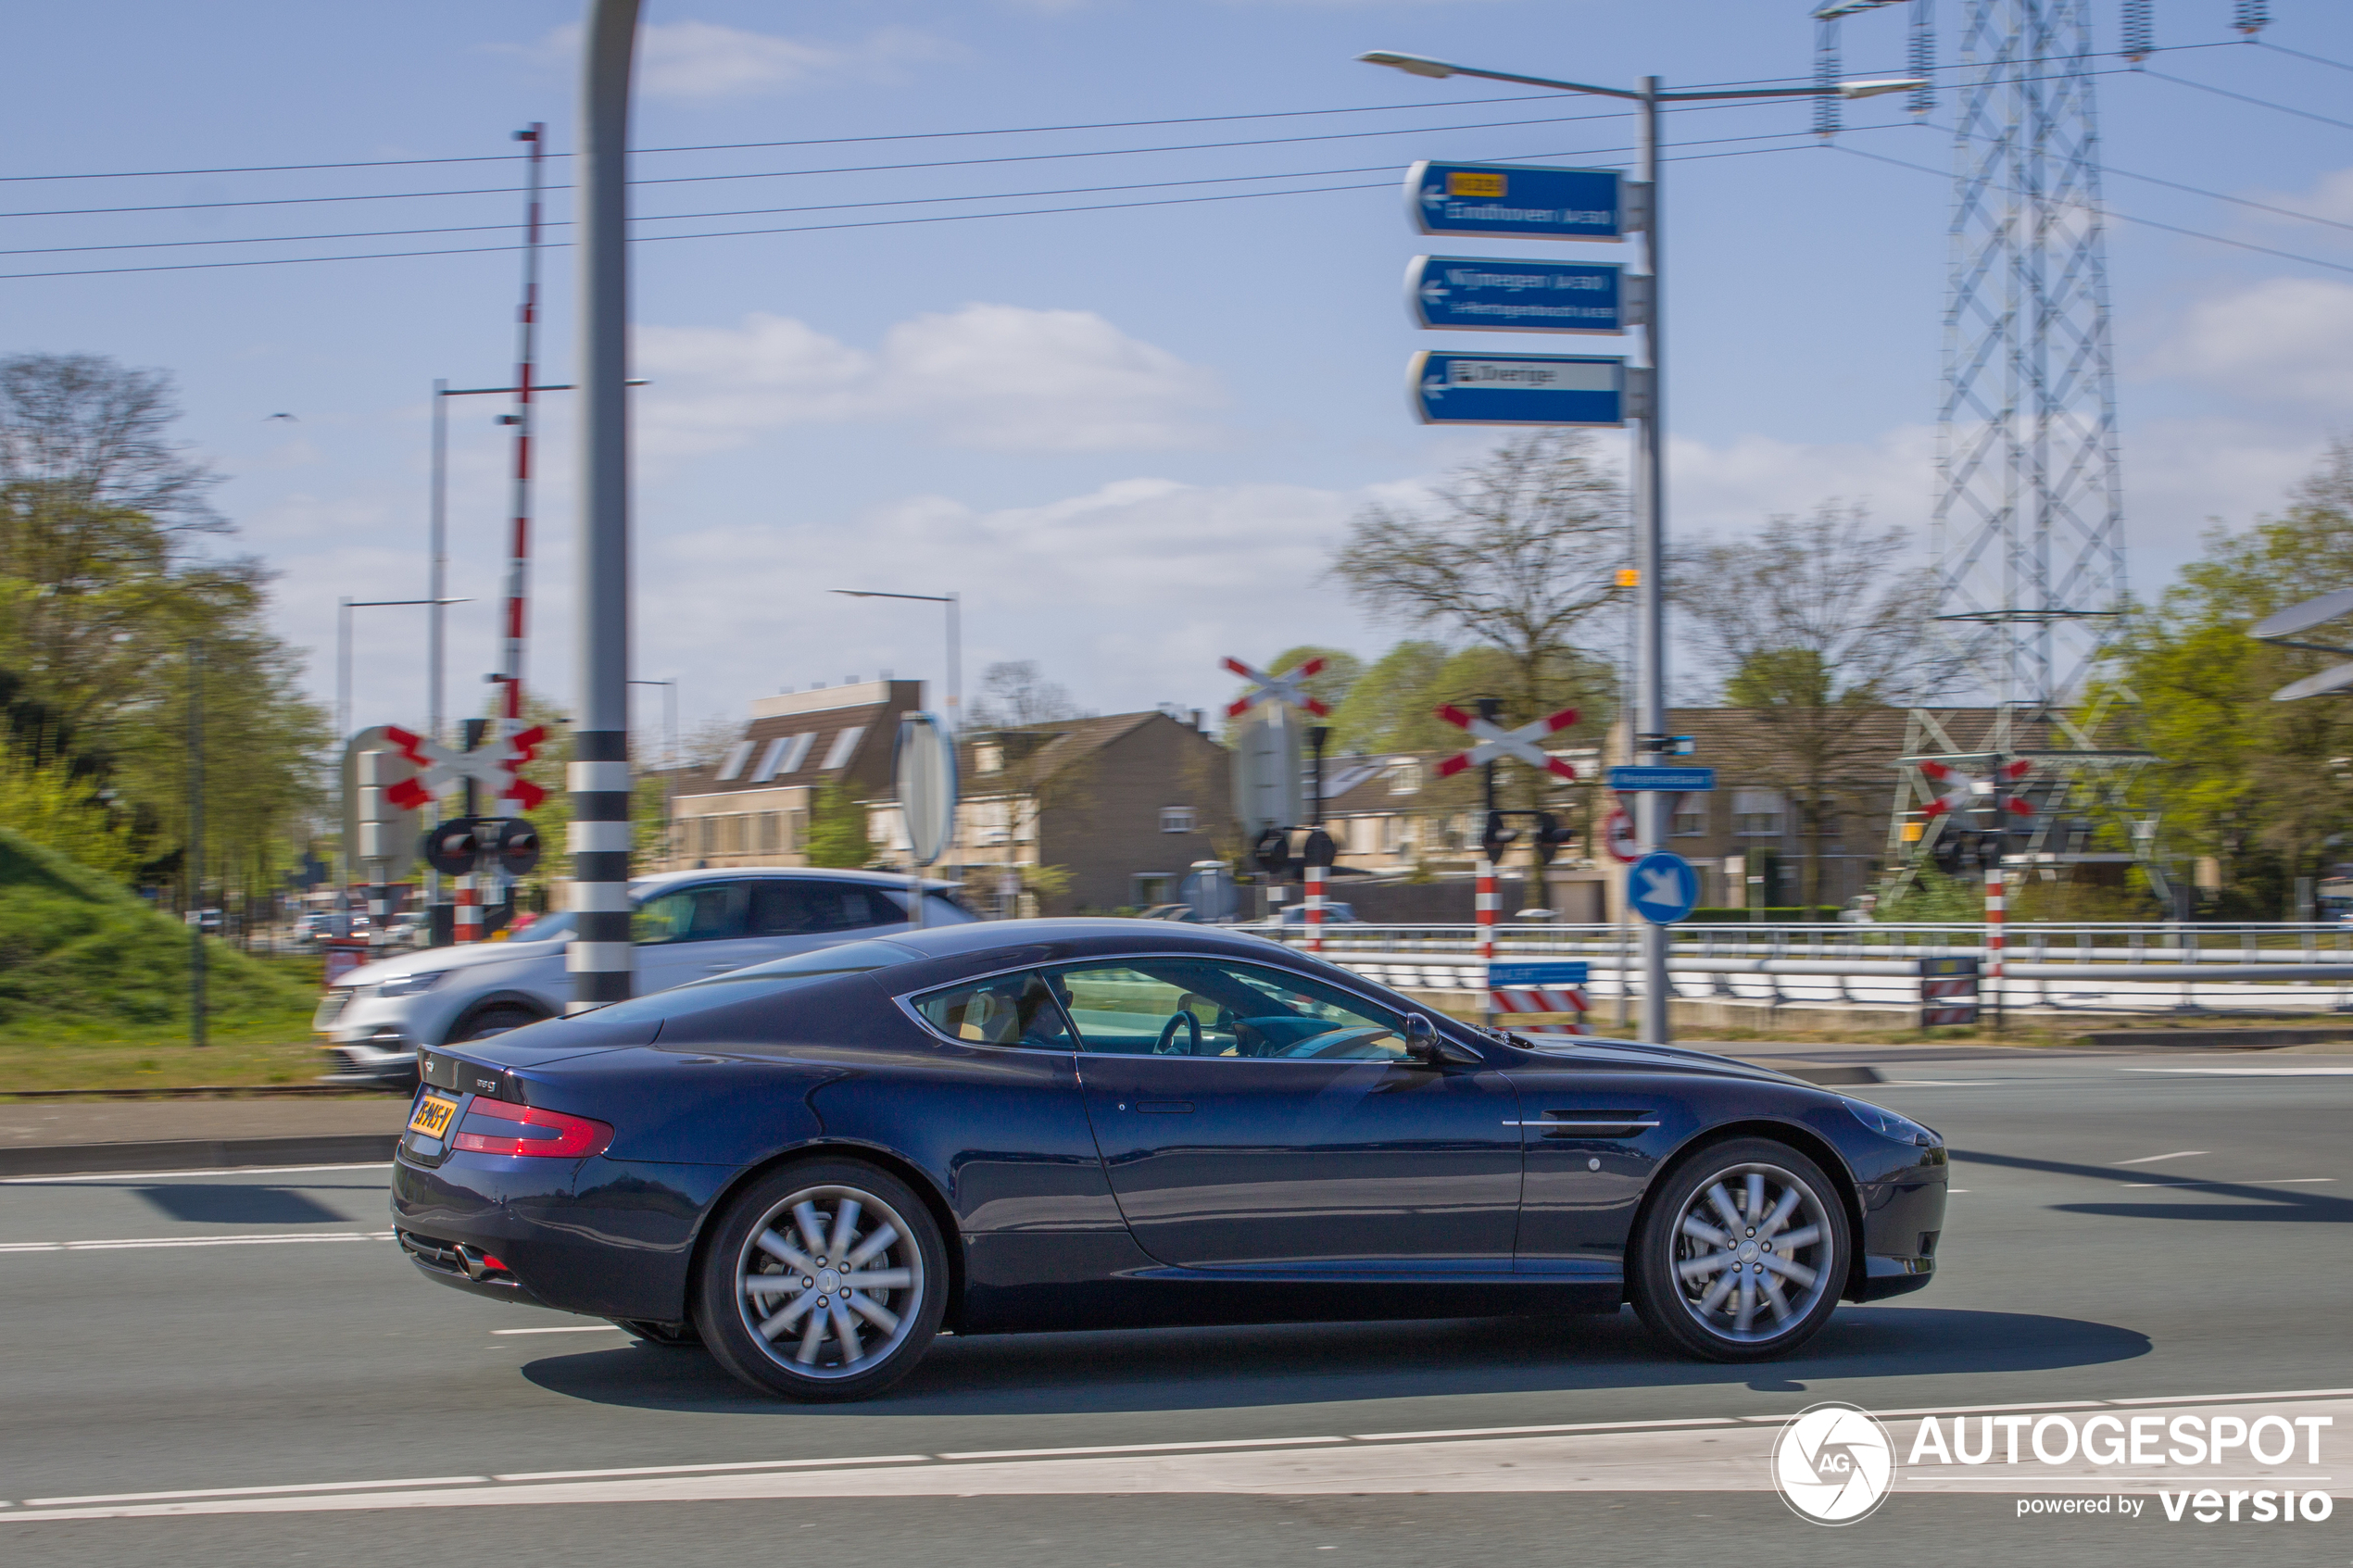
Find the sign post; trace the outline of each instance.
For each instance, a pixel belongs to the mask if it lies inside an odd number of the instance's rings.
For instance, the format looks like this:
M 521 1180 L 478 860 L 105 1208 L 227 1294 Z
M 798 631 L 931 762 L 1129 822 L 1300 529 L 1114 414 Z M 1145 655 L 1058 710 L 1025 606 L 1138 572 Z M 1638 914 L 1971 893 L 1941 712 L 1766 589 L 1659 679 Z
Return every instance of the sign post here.
M 1329 717 L 1329 709 L 1307 691 L 1303 683 L 1324 670 L 1326 660 L 1315 657 L 1291 669 L 1270 673 L 1228 656 L 1221 667 L 1251 683 L 1244 695 L 1227 706 L 1227 718 L 1236 721 L 1233 776 L 1237 817 L 1245 835 L 1264 847 L 1274 834 L 1287 841 L 1304 816 L 1315 826 L 1321 820 L 1320 749 L 1325 730 L 1315 729 L 1317 750 L 1316 798 L 1311 810 L 1303 800 L 1299 726 L 1292 720 L 1293 709 L 1320 719 Z M 1310 949 L 1321 949 L 1322 868 L 1302 869 Z M 1260 859 L 1268 870 L 1268 916 L 1282 901 L 1281 869 L 1291 864 L 1287 847 L 1277 859 L 1262 848 Z
M 958 783 L 953 737 L 937 716 L 924 711 L 903 714 L 894 744 L 893 771 L 902 818 L 908 834 L 912 863 L 909 924 L 919 929 L 924 923 L 923 870 L 941 859 L 954 839 Z
M 1475 916 L 1478 926 L 1478 949 L 1482 964 L 1492 965 L 1497 909 L 1496 861 L 1516 834 L 1504 826 L 1504 816 L 1496 809 L 1494 763 L 1505 756 L 1570 782 L 1578 776 L 1571 765 L 1541 750 L 1540 739 L 1577 723 L 1578 709 L 1565 709 L 1509 731 L 1494 721 L 1501 703 L 1481 697 L 1476 716 L 1448 703 L 1436 709 L 1437 716 L 1475 737 L 1476 745 L 1438 763 L 1439 776 L 1450 777 L 1474 765 L 1485 768 L 1484 796 L 1486 826 L 1476 868 Z M 1492 1024 L 1491 997 L 1486 1019 Z

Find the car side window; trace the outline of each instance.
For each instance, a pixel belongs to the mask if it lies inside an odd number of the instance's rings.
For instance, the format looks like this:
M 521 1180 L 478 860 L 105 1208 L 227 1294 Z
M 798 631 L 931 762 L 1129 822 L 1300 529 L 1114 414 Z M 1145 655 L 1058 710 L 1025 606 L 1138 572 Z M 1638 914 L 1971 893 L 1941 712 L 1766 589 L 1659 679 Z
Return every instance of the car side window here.
M 931 993 L 914 999 L 914 1007 L 934 1028 L 951 1038 L 981 1044 L 1066 1050 L 1074 1048 L 1063 1017 L 1045 980 L 1033 971 Z
M 701 884 L 661 893 L 640 903 L 633 914 L 633 939 L 641 946 L 735 938 L 745 935 L 746 888 L 740 882 Z
M 1255 1059 L 1403 1060 L 1407 1058 L 1401 1017 L 1318 981 L 1254 965 L 1184 957 L 1077 965 L 1051 972 L 1086 1051 Z

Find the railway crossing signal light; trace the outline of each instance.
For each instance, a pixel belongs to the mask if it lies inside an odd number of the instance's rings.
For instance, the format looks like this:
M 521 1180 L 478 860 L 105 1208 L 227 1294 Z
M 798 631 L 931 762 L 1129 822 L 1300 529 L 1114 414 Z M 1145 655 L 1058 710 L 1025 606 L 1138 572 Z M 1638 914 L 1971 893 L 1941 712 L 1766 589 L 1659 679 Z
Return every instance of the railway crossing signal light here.
M 1486 859 L 1491 862 L 1500 862 L 1505 848 L 1518 838 L 1516 831 L 1506 825 L 1505 814 L 1498 809 L 1487 813 L 1485 825 L 1481 840 Z
M 1279 876 L 1288 872 L 1290 864 L 1289 832 L 1284 828 L 1269 827 L 1259 835 L 1252 846 L 1252 857 L 1258 865 L 1271 875 Z
M 1575 839 L 1576 832 L 1562 824 L 1557 815 L 1550 811 L 1540 811 L 1536 814 L 1536 823 L 1532 837 L 1533 849 L 1540 867 L 1547 867 L 1564 847 Z

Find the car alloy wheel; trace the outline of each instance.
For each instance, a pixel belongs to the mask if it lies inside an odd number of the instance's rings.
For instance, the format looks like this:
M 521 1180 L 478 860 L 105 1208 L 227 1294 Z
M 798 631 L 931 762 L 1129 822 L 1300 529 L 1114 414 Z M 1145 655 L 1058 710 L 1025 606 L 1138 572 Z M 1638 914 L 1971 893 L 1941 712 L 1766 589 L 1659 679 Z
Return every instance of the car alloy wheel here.
M 707 1348 L 741 1380 L 790 1398 L 820 1400 L 864 1398 L 894 1383 L 913 1366 L 937 1330 L 948 1273 L 937 1227 L 923 1203 L 894 1177 L 862 1163 L 826 1161 L 786 1167 L 756 1183 L 736 1200 L 703 1262 L 697 1318 Z
M 1760 1360 L 1786 1353 L 1814 1336 L 1833 1311 L 1845 1283 L 1849 1255 L 1849 1221 L 1837 1190 L 1814 1162 L 1790 1147 L 1764 1139 L 1743 1139 L 1704 1149 L 1667 1177 L 1641 1229 L 1633 1292 L 1637 1311 L 1653 1333 L 1687 1351 L 1718 1361 Z

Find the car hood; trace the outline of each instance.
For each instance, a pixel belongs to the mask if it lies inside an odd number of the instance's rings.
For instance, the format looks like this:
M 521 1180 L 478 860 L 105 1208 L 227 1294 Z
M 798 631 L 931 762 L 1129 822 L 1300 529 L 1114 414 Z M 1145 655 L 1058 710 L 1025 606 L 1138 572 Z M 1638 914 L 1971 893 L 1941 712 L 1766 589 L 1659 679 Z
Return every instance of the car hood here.
M 1778 1071 L 1712 1053 L 1672 1046 L 1598 1038 L 1553 1040 L 1531 1046 L 1539 1054 L 1621 1068 L 1655 1069 L 1733 1078 L 1805 1085 L 1806 1081 Z
M 560 954 L 570 936 L 568 932 L 563 936 L 546 942 L 513 941 L 484 943 L 413 951 L 366 963 L 349 972 L 338 984 L 355 986 L 373 985 L 401 976 L 423 972 L 448 971 Z

